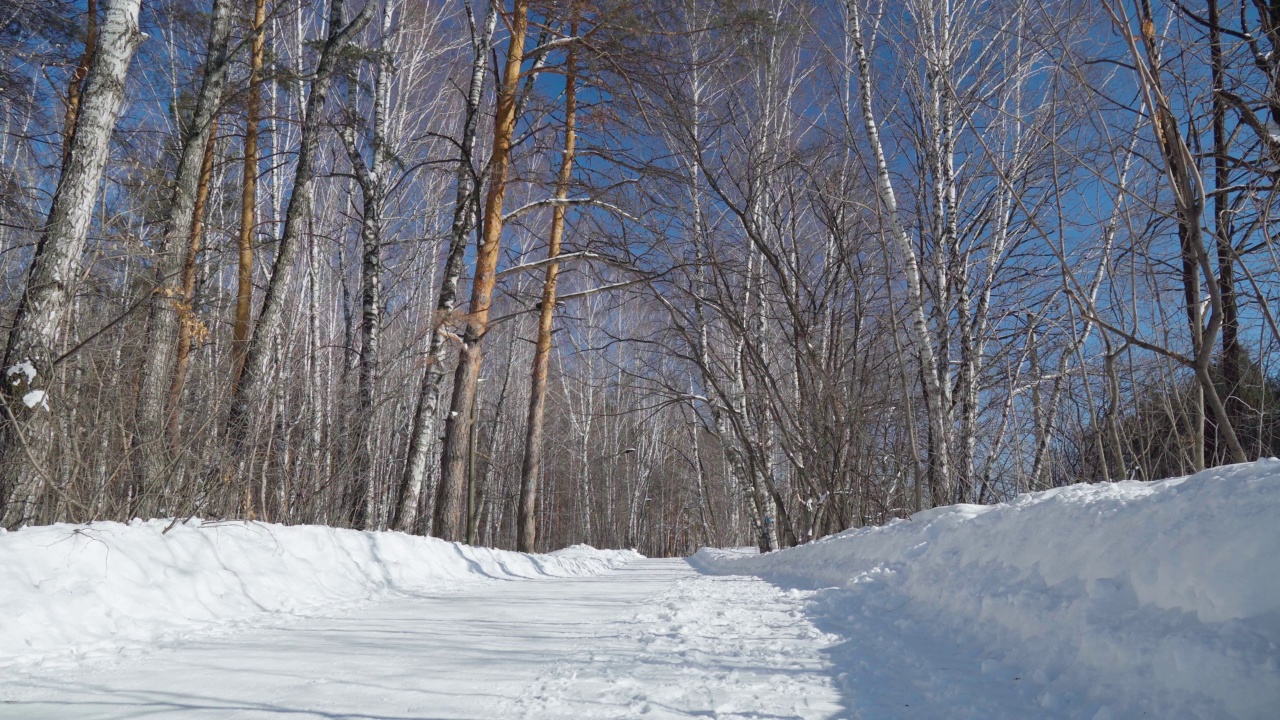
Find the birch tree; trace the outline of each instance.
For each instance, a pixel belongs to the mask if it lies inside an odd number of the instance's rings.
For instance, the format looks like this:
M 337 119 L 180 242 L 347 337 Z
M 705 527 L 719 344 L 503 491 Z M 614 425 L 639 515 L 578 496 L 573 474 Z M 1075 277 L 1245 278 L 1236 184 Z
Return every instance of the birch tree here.
M 361 339 L 358 378 L 359 418 L 355 431 L 356 457 L 353 470 L 357 483 L 350 511 L 350 521 L 353 527 L 367 527 L 373 482 L 370 476 L 373 450 L 371 446 L 371 420 L 376 406 L 375 391 L 379 370 L 379 344 L 382 321 L 382 241 L 384 205 L 386 200 L 389 156 L 387 129 L 393 59 L 387 47 L 394 10 L 393 3 L 383 2 L 380 32 L 380 47 L 375 50 L 372 121 L 368 141 L 369 160 L 365 159 L 358 144 L 354 127 L 344 128 L 343 141 L 361 191 Z
M 445 431 L 442 455 L 442 469 L 434 512 L 432 534 L 447 540 L 461 541 L 465 532 L 466 470 L 467 466 L 466 439 L 471 431 L 472 412 L 483 354 L 481 342 L 487 325 L 503 228 L 503 207 L 511 159 L 511 145 L 516 123 L 516 100 L 524 58 L 529 6 L 526 0 L 515 0 L 509 20 L 511 30 L 505 66 L 498 89 L 488 193 L 485 202 L 480 246 L 477 254 L 471 298 Z
M 143 38 L 138 28 L 139 0 L 104 0 L 103 17 L 79 106 L 73 139 L 30 270 L 5 353 L 4 429 L 0 454 L 5 482 L 0 492 L 0 524 L 12 529 L 37 518 L 43 494 L 58 491 L 58 478 L 49 476 L 53 407 L 67 398 L 49 397 L 55 361 L 54 348 L 71 302 L 72 286 L 85 245 L 114 127 L 123 101 L 128 68 L 135 50 Z
M 482 98 L 492 40 L 497 18 L 497 7 L 490 1 L 482 24 L 477 24 L 471 4 L 466 3 L 466 12 L 471 33 L 472 52 L 470 81 L 468 86 L 455 180 L 455 195 L 447 255 L 434 315 L 425 371 L 419 388 L 405 466 L 392 524 L 396 529 L 411 530 L 418 524 L 431 451 L 434 446 L 442 386 L 446 373 L 444 362 L 454 322 L 453 315 L 457 301 L 457 289 L 463 270 L 467 242 L 478 223 L 480 191 L 480 178 L 475 156 Z
M 311 213 L 322 119 L 330 83 L 346 43 L 371 20 L 375 3 L 368 3 L 349 21 L 344 20 L 344 0 L 332 0 L 328 20 L 329 31 L 321 50 L 310 84 L 293 182 L 270 283 L 245 354 L 244 367 L 232 391 L 228 424 L 230 456 L 236 458 L 246 470 L 253 467 L 246 455 L 259 402 L 268 385 L 274 345 L 283 327 L 291 280 L 302 234 Z
M 179 160 L 163 233 L 155 249 L 155 280 L 148 315 L 148 351 L 143 364 L 137 409 L 137 432 L 135 440 L 141 456 L 135 501 L 139 503 L 167 471 L 171 461 L 165 434 L 170 425 L 167 407 L 178 351 L 180 327 L 184 320 L 182 273 L 189 255 L 204 161 L 232 58 L 230 50 L 232 15 L 230 0 L 213 0 L 212 22 L 203 77 L 189 125 L 180 143 Z

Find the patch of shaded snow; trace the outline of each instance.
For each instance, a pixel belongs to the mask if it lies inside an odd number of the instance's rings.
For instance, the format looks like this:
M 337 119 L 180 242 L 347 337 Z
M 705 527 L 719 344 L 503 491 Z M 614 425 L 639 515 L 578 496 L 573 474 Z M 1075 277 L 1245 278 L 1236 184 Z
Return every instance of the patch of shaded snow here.
M 960 505 L 929 510 L 890 525 L 852 530 L 808 545 L 761 556 L 703 550 L 692 561 L 706 573 L 759 575 L 783 586 L 821 590 L 810 609 L 819 628 L 847 637 L 846 649 L 835 651 L 836 660 L 849 670 L 845 681 L 871 699 L 872 715 L 915 701 L 925 717 L 931 702 L 943 717 L 990 717 L 992 712 L 934 692 L 959 665 L 974 668 L 1010 687 L 1008 698 L 1029 697 L 1050 717 L 1274 718 L 1280 703 L 1280 460 L 1268 459 L 1159 482 L 1077 485 L 1026 495 L 997 506 Z M 886 674 L 918 677 L 919 693 L 900 682 L 892 686 Z M 877 686 L 907 693 L 891 702 L 865 688 Z

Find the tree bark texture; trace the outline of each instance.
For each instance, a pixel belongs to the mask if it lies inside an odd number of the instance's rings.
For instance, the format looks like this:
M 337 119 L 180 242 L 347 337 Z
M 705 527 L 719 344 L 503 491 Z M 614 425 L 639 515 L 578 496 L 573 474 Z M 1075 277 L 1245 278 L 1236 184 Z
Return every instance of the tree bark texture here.
M 180 404 L 190 364 L 190 359 L 193 346 L 207 334 L 207 329 L 196 317 L 194 311 L 196 276 L 196 261 L 203 241 L 204 229 L 204 217 L 210 189 L 218 123 L 216 117 L 206 142 L 192 219 L 189 244 L 182 273 L 182 292 L 179 306 L 180 320 L 178 335 L 177 357 L 167 404 L 169 443 L 176 444 L 180 425 Z
M 467 440 L 471 422 L 471 407 L 475 400 L 482 359 L 482 342 L 489 316 L 503 225 L 503 207 L 510 162 L 511 143 L 516 121 L 516 97 L 519 85 L 528 21 L 528 0 L 514 0 L 506 65 L 497 99 L 489 188 L 485 203 L 481 243 L 477 256 L 472 295 L 459 363 L 454 375 L 454 385 L 442 454 L 442 469 L 434 517 L 433 534 L 446 540 L 461 541 L 465 532 Z
M 372 132 L 369 143 L 370 159 L 366 161 L 360 151 L 353 127 L 344 132 L 344 142 L 361 191 L 362 202 L 361 215 L 361 339 L 357 379 L 358 414 L 352 440 L 355 446 L 351 472 L 356 481 L 351 504 L 348 508 L 348 521 L 353 528 L 368 529 L 377 524 L 369 515 L 374 480 L 372 476 L 374 445 L 372 432 L 376 401 L 376 387 L 379 376 L 379 349 L 382 318 L 382 231 L 387 182 L 386 159 L 388 155 L 387 120 L 392 70 L 392 61 L 386 50 L 386 38 L 390 28 L 391 13 L 389 5 L 384 4 L 381 31 L 383 46 L 375 67 Z
M 473 155 L 490 48 L 497 18 L 495 3 L 490 2 L 483 28 L 476 28 L 468 6 L 473 28 L 473 60 L 456 179 L 456 188 L 448 254 L 437 301 L 425 369 L 418 396 L 405 465 L 392 524 L 393 529 L 408 531 L 418 530 L 420 507 L 432 448 L 434 444 L 440 397 L 445 373 L 444 362 L 449 336 L 448 323 L 457 303 L 457 289 L 463 269 L 467 241 L 476 226 L 480 189 Z
M 521 482 L 518 514 L 517 549 L 524 552 L 535 552 L 537 538 L 536 515 L 538 482 L 540 474 L 548 370 L 551 351 L 552 328 L 559 262 L 552 262 L 546 269 L 541 301 L 535 352 L 531 372 L 531 390 Z M 548 250 L 548 257 L 554 259 L 560 255 L 564 230 L 566 206 L 572 175 L 576 138 L 576 116 L 577 46 L 572 44 L 567 55 L 565 74 L 565 135 L 562 162 L 557 181 L 555 195 L 557 202 L 553 207 Z M 576 21 L 570 25 L 570 36 L 576 36 L 578 27 Z
M 331 78 L 339 60 L 340 50 L 354 34 L 364 27 L 371 17 L 374 3 L 368 3 L 350 23 L 343 24 L 343 0 L 333 0 L 330 11 L 329 34 L 321 50 L 319 61 L 312 79 L 303 122 L 294 179 L 274 264 L 274 270 L 264 298 L 264 302 L 246 349 L 243 369 L 233 390 L 228 423 L 228 447 L 231 457 L 242 464 L 246 462 L 250 434 L 258 409 L 266 405 L 265 399 L 273 358 L 273 339 L 282 329 L 289 296 L 292 273 L 304 230 L 310 218 L 323 113 Z
M 261 99 L 261 78 L 265 45 L 265 0 L 255 0 L 252 31 L 253 35 L 247 95 L 245 105 L 246 121 L 242 178 L 241 215 L 238 237 L 238 250 L 237 295 L 232 338 L 232 387 L 238 385 L 250 332 L 253 292 L 254 251 L 253 244 L 256 226 L 256 191 L 259 156 L 258 145 Z
M 87 25 L 84 50 L 76 68 L 68 83 L 66 106 L 64 112 L 64 128 L 62 152 L 62 167 L 65 168 L 69 158 L 86 78 L 95 52 L 98 30 L 98 19 L 97 0 L 88 0 L 86 12 L 87 16 Z
M 0 446 L 4 482 L 0 490 L 0 523 L 13 529 L 34 519 L 44 482 L 59 482 L 49 475 L 48 463 L 53 425 L 50 416 L 48 391 L 52 374 L 53 350 L 71 300 L 72 285 L 85 247 L 110 144 L 123 99 L 130 60 L 142 38 L 138 24 L 140 0 L 106 0 L 103 20 L 81 100 L 71 147 L 41 235 L 5 353 L 4 431 Z
M 1210 35 L 1211 74 L 1214 93 L 1212 100 L 1212 123 L 1215 177 L 1214 216 L 1218 271 L 1217 281 L 1222 302 L 1221 372 L 1227 393 L 1226 404 L 1227 413 L 1234 425 L 1244 421 L 1247 408 L 1241 397 L 1244 354 L 1239 341 L 1239 310 L 1235 287 L 1235 265 L 1231 223 L 1230 200 L 1225 190 L 1230 186 L 1229 154 L 1230 150 L 1226 126 L 1226 102 L 1222 95 L 1224 89 L 1224 64 L 1218 0 L 1208 0 L 1208 18 Z
M 147 351 L 144 355 L 136 415 L 137 426 L 134 441 L 141 462 L 135 470 L 134 508 L 139 508 L 150 487 L 160 482 L 170 463 L 169 444 L 164 437 L 168 427 L 166 407 L 175 369 L 184 294 L 180 279 L 189 252 L 205 154 L 230 65 L 231 0 L 215 0 L 204 75 L 194 111 L 182 140 L 179 160 L 163 233 L 155 250 L 154 289 L 148 308 Z
M 914 246 L 900 219 L 898 205 L 872 105 L 872 83 L 871 66 L 862 32 L 860 13 L 855 0 L 848 3 L 861 89 L 861 113 L 873 154 L 877 190 L 888 221 L 889 231 L 902 258 L 908 293 L 908 311 L 911 317 L 912 339 L 923 370 L 921 374 L 925 391 L 929 428 L 930 449 L 929 468 L 935 503 L 949 494 L 946 489 L 951 479 L 949 413 L 944 400 L 944 389 L 937 373 L 938 366 L 924 305 L 920 268 Z
M 1173 190 L 1184 263 L 1183 276 L 1193 353 L 1192 363 L 1205 404 L 1209 405 L 1234 462 L 1246 462 L 1247 458 L 1209 371 L 1217 333 L 1222 327 L 1224 310 L 1223 297 L 1214 276 L 1204 243 L 1202 225 L 1205 208 L 1205 190 L 1196 161 L 1181 133 L 1161 81 L 1162 64 L 1149 4 L 1142 5 L 1141 32 L 1146 58 L 1141 58 L 1132 33 L 1126 39 L 1137 66 L 1140 83 L 1153 114 L 1152 126 L 1160 147 L 1167 177 Z M 1203 285 L 1208 291 L 1211 314 L 1206 328 L 1200 309 L 1201 275 L 1209 281 Z M 1199 433 L 1203 433 L 1203 404 L 1194 409 L 1200 423 Z M 1193 449 L 1203 467 L 1203 442 L 1200 447 Z

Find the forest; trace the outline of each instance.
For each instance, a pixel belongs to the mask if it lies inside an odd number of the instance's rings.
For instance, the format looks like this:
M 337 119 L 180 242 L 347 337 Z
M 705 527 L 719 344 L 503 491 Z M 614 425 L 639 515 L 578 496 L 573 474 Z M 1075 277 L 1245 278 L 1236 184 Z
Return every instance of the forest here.
M 777 549 L 946 504 L 988 504 L 1071 483 L 1152 480 L 1280 454 L 1280 250 L 1271 215 L 1280 173 L 1280 0 L 0 0 L 0 322 L 5 340 L 0 408 L 0 525 L 8 529 L 62 522 L 194 517 L 395 530 L 481 545 L 537 552 L 582 543 L 671 557 L 705 546 Z

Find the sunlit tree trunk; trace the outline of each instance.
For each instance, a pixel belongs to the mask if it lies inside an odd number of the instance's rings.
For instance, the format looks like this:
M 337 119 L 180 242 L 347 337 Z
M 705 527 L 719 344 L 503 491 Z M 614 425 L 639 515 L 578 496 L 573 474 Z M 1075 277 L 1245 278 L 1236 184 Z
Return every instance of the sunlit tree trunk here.
M 70 306 L 72 286 L 85 247 L 114 128 L 119 115 L 130 61 L 142 37 L 138 24 L 140 0 L 106 0 L 98 41 L 86 78 L 71 147 L 40 238 L 4 356 L 4 423 L 0 457 L 4 483 L 0 490 L 0 524 L 13 529 L 37 517 L 37 502 L 46 482 L 57 483 L 59 478 L 48 477 L 52 426 L 50 412 L 68 398 L 48 397 L 53 370 L 54 353 L 65 314 Z
M 69 158 L 86 78 L 91 65 L 96 47 L 99 23 L 97 5 L 97 0 L 88 0 L 86 9 L 87 21 L 84 50 L 75 70 L 68 82 L 66 105 L 64 112 L 64 125 L 61 166 L 65 168 Z
M 276 337 L 283 329 L 290 291 L 292 273 L 304 230 L 311 216 L 319 141 L 324 117 L 323 111 L 331 79 L 343 49 L 350 38 L 367 24 L 375 4 L 367 3 L 350 23 L 343 23 L 343 0 L 333 0 L 330 10 L 329 34 L 321 50 L 318 64 L 312 78 L 300 135 L 300 143 L 293 182 L 270 283 L 245 353 L 244 367 L 233 390 L 228 423 L 228 446 L 230 457 L 242 467 L 250 467 L 250 432 L 267 392 L 276 348 Z
M 1218 0 L 1208 0 L 1207 16 L 1210 34 L 1211 76 L 1213 93 L 1211 101 L 1215 188 L 1213 209 L 1218 271 L 1217 282 L 1222 304 L 1221 370 L 1226 393 L 1226 409 L 1233 425 L 1244 422 L 1247 407 L 1241 398 L 1244 354 L 1239 341 L 1239 310 L 1235 288 L 1235 264 L 1231 222 L 1230 201 L 1226 190 L 1230 186 L 1229 143 L 1226 127 L 1226 102 L 1223 97 L 1225 73 Z M 1272 2 L 1272 13 L 1280 11 L 1280 4 Z
M 454 385 L 442 454 L 442 470 L 434 514 L 433 535 L 449 540 L 461 541 L 465 532 L 467 441 L 482 359 L 482 341 L 487 325 L 495 279 L 503 222 L 502 214 L 510 163 L 511 143 L 516 121 L 516 96 L 519 85 L 528 21 L 528 0 L 515 0 L 510 22 L 511 28 L 506 65 L 498 92 L 489 188 L 485 203 L 481 244 L 477 254 L 475 276 L 459 364 L 454 376 Z
M 1204 405 L 1208 405 L 1234 462 L 1244 462 L 1248 460 L 1236 434 L 1227 410 L 1216 389 L 1210 370 L 1217 334 L 1222 327 L 1224 311 L 1223 296 L 1213 274 L 1203 237 L 1203 221 L 1206 194 L 1195 158 L 1183 137 L 1163 86 L 1161 59 L 1149 3 L 1139 5 L 1140 34 L 1127 33 L 1125 37 L 1144 98 L 1152 114 L 1152 125 L 1160 148 L 1166 176 L 1173 191 L 1182 252 L 1184 297 L 1190 330 L 1192 357 L 1179 359 L 1193 369 L 1199 383 L 1195 393 L 1203 399 L 1191 408 L 1193 433 L 1202 440 L 1192 450 L 1196 470 L 1204 467 L 1203 445 Z M 1208 290 L 1210 313 L 1207 327 L 1204 322 L 1200 301 L 1202 276 L 1209 281 L 1202 286 Z M 1106 7 L 1116 25 L 1128 31 L 1128 18 L 1122 19 L 1108 3 Z M 1138 51 L 1137 41 L 1142 41 L 1144 55 Z
M 382 319 L 382 234 L 387 180 L 386 161 L 389 151 L 387 145 L 387 120 L 392 70 L 390 57 L 386 50 L 386 39 L 391 27 L 391 5 L 384 2 L 381 26 L 382 52 L 375 67 L 372 131 L 369 143 L 370 160 L 365 160 L 357 143 L 354 129 L 349 127 L 343 133 L 344 142 L 361 191 L 361 235 L 362 251 L 361 274 L 361 343 L 358 361 L 357 387 L 358 407 L 352 441 L 355 445 L 351 476 L 355 483 L 347 518 L 352 527 L 364 529 L 370 526 L 370 514 L 374 480 L 372 476 L 374 447 L 373 420 L 376 404 L 375 392 L 380 370 L 379 348 Z
M 456 192 L 448 253 L 437 301 L 425 371 L 419 391 L 404 469 L 392 522 L 392 528 L 407 531 L 417 530 L 431 449 L 434 445 L 439 403 L 445 374 L 444 361 L 450 332 L 447 326 L 457 303 L 457 290 L 463 269 L 467 241 L 476 225 L 480 187 L 473 157 L 488 59 L 497 16 L 495 3 L 490 2 L 483 26 L 477 27 L 469 4 L 468 15 L 472 22 L 473 40 L 472 70 L 460 147 L 461 151 L 456 176 Z
M 537 537 L 536 516 L 538 485 L 540 475 L 548 368 L 550 359 L 552 328 L 559 263 L 553 262 L 547 266 L 541 299 L 537 338 L 531 374 L 531 391 L 521 478 L 517 538 L 517 549 L 526 552 L 535 551 Z M 572 174 L 576 137 L 576 115 L 577 47 L 573 44 L 568 53 L 565 70 L 565 135 L 561 168 L 557 179 L 552 219 L 547 257 L 556 258 L 560 254 L 564 230 L 566 206 Z M 577 22 L 570 24 L 570 37 L 577 34 Z
M 180 404 L 188 373 L 193 344 L 207 333 L 207 328 L 196 319 L 194 312 L 197 258 L 202 245 L 205 225 L 204 218 L 211 185 L 217 130 L 216 116 L 206 142 L 193 214 L 188 248 L 182 274 L 182 291 L 179 308 L 180 320 L 176 363 L 167 403 L 168 433 L 171 444 L 177 442 L 180 420 Z
M 949 411 L 945 396 L 945 390 L 937 372 L 938 364 L 924 304 L 920 267 L 915 247 L 902 222 L 888 164 L 873 107 L 873 79 L 861 22 L 861 15 L 856 0 L 848 2 L 850 24 L 849 31 L 854 42 L 859 77 L 861 114 L 872 152 L 876 185 L 890 234 L 901 257 L 907 286 L 907 309 L 910 314 L 913 346 L 924 370 L 922 374 L 930 432 L 929 470 L 935 504 L 947 496 L 951 476 Z
M 247 94 L 245 102 L 245 130 L 240 222 L 238 238 L 237 293 L 232 338 L 232 387 L 238 385 L 250 332 L 253 291 L 254 252 L 253 243 L 256 227 L 257 181 L 259 156 L 258 146 L 261 99 L 262 70 L 265 47 L 265 0 L 254 0 L 253 33 Z
M 168 427 L 166 405 L 173 380 L 183 305 L 182 273 L 189 252 L 204 158 L 230 64 L 231 0 L 216 0 L 203 79 L 192 117 L 182 140 L 179 160 L 163 234 L 156 250 L 154 288 L 149 307 L 147 326 L 147 351 L 144 356 L 136 414 L 137 428 L 134 442 L 140 453 L 140 467 L 136 468 L 135 512 L 141 509 L 147 495 L 168 471 L 171 460 L 165 434 Z

